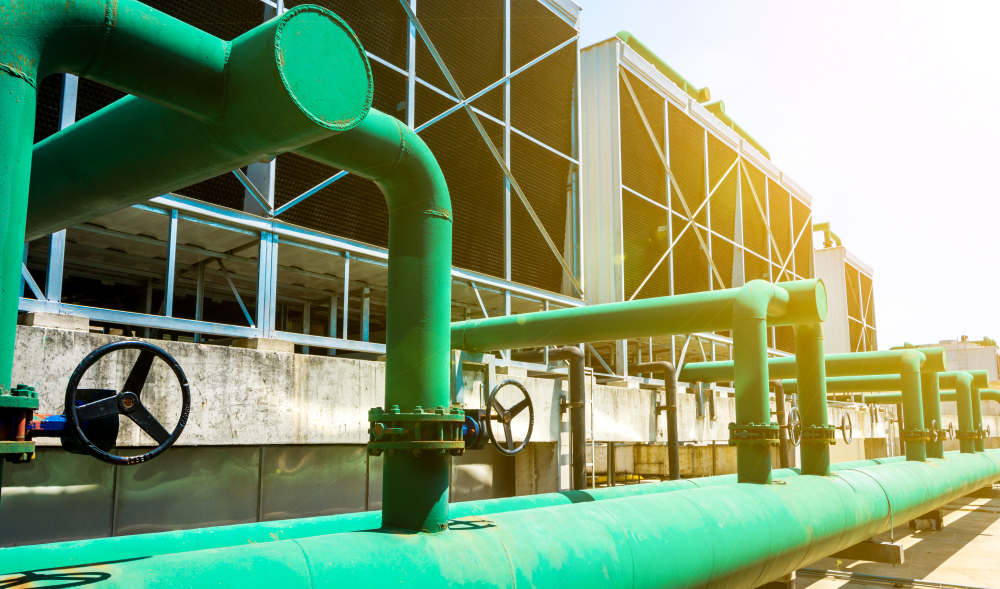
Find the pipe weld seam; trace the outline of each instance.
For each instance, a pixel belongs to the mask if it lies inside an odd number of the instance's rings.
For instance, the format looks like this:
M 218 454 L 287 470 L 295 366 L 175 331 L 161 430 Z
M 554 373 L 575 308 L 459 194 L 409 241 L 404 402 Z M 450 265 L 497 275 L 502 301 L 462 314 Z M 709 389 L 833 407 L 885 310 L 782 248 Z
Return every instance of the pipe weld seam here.
M 95 51 L 92 57 L 78 74 L 82 77 L 86 77 L 91 70 L 103 57 L 106 46 L 111 34 L 117 25 L 118 0 L 109 0 L 105 2 L 105 11 L 104 18 L 101 24 L 101 33 L 97 51 Z
M 14 66 L 0 62 L 0 71 L 4 72 L 11 76 L 19 78 L 25 81 L 34 88 L 37 88 L 37 83 L 33 76 Z

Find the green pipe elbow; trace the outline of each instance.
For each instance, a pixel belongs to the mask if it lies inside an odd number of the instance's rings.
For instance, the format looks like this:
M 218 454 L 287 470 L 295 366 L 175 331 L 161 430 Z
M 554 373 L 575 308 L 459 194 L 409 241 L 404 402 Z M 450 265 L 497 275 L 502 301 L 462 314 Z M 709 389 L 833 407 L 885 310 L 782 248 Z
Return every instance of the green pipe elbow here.
M 827 248 L 833 247 L 834 243 L 835 243 L 837 247 L 842 247 L 842 240 L 831 230 L 829 222 L 813 223 L 813 231 L 821 231 L 824 235 L 824 247 Z
M 225 111 L 215 120 L 203 121 L 130 95 L 33 146 L 30 183 L 25 239 L 29 240 L 265 159 L 354 128 L 366 117 L 371 105 L 373 87 L 370 67 L 360 42 L 344 21 L 323 7 L 300 5 L 234 39 L 227 63 Z
M 630 33 L 624 30 L 617 33 L 616 37 L 633 49 L 642 57 L 649 62 L 661 73 L 699 103 L 703 103 L 712 99 L 708 87 L 697 88 L 676 71 Z
M 225 76 L 231 44 L 134 0 L 34 0 L 28 3 L 18 0 L 4 0 L 0 6 L 0 28 L 6 32 L 0 39 L 0 72 L 22 78 L 35 88 L 49 74 L 63 72 L 90 79 L 202 120 L 211 120 L 221 115 L 225 102 Z

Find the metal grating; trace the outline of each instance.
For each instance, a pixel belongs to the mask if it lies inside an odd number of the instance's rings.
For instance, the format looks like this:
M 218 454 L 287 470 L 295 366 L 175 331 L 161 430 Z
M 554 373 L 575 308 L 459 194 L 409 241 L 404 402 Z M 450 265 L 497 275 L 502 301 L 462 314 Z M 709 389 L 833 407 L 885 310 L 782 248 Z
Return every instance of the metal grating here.
M 736 152 L 713 135 L 708 134 L 708 143 L 709 190 L 715 189 L 710 202 L 710 213 L 712 230 L 717 233 L 731 240 L 735 240 L 735 218 L 739 172 L 737 168 L 730 168 L 737 158 Z M 725 276 L 725 271 L 719 266 L 720 273 Z M 728 175 L 722 180 L 723 176 L 728 171 Z
M 681 230 L 688 222 L 676 216 L 672 217 L 674 239 L 678 241 L 673 249 L 674 287 L 674 295 L 706 291 L 710 289 L 708 259 L 693 231 L 694 228 L 690 228 L 678 239 Z
M 78 121 L 102 109 L 108 105 L 124 97 L 125 93 L 84 78 L 79 78 L 76 114 L 76 120 Z
M 712 258 L 724 282 L 723 288 L 730 288 L 733 286 L 732 279 L 734 260 L 734 256 L 736 252 L 736 246 L 716 235 L 712 235 L 711 242 L 711 246 Z
M 464 95 L 468 97 L 503 77 L 504 25 L 504 7 L 502 2 L 469 2 L 465 0 L 421 0 L 417 5 L 416 15 Z M 451 94 L 450 85 L 422 39 L 418 36 L 416 58 L 416 73 L 417 77 Z M 477 100 L 477 107 L 495 118 L 503 119 L 502 91 Z
M 546 7 L 536 0 L 511 0 L 510 5 L 511 27 L 511 71 L 516 70 L 547 51 L 577 34 L 575 29 Z M 503 5 L 499 0 L 493 0 L 498 5 Z
M 511 170 L 545 229 L 564 257 L 570 257 L 564 245 L 567 222 L 567 182 L 571 163 L 519 135 L 511 134 Z M 562 291 L 563 270 L 518 196 L 511 194 L 511 234 L 512 280 L 556 292 Z
M 770 282 L 771 278 L 769 268 L 769 262 L 748 251 L 744 255 L 744 269 L 746 282 L 758 279 Z
M 620 112 L 622 181 L 624 185 L 657 202 L 666 206 L 666 174 L 659 156 L 625 83 L 620 83 L 619 88 Z M 622 74 L 627 76 L 660 148 L 664 149 L 664 99 L 626 70 L 621 70 Z
M 780 326 L 775 328 L 776 344 L 778 350 L 790 353 L 795 353 L 795 341 L 794 328 L 791 326 Z
M 790 220 L 791 214 L 789 193 L 768 177 L 767 181 L 770 227 L 780 253 L 780 259 L 785 260 L 791 255 L 791 245 L 792 241 Z M 778 261 L 779 257 L 772 252 L 772 261 Z M 785 269 L 790 270 L 792 265 L 788 264 Z M 788 277 L 782 277 L 783 281 Z M 772 251 L 774 246 L 772 243 Z
M 576 43 L 572 43 L 535 65 L 514 77 L 511 81 L 511 125 L 528 134 L 563 154 L 572 156 L 572 107 L 576 65 Z M 573 35 L 567 35 L 557 40 L 561 43 Z M 517 45 L 512 40 L 512 54 Z M 517 67 L 512 64 L 512 70 Z
M 862 325 L 856 321 L 848 320 L 850 334 L 851 350 L 853 352 L 859 352 L 866 351 L 862 340 L 863 330 Z
M 766 207 L 765 192 L 765 178 L 762 172 L 751 165 L 747 164 L 744 159 L 744 167 L 753 182 L 753 187 L 760 202 L 759 209 L 746 176 L 742 172 L 740 178 L 742 191 L 741 198 L 742 205 L 743 243 L 746 248 L 766 258 L 769 250 L 766 220 L 761 214 L 761 208 Z
M 667 219 L 667 212 L 623 190 L 623 235 L 625 300 L 630 299 L 658 262 L 669 245 L 668 233 L 666 229 Z M 664 259 L 636 298 L 649 298 L 670 295 L 669 263 Z
M 252 29 L 264 21 L 265 11 L 268 7 L 257 0 L 214 0 L 209 2 L 190 0 L 145 0 L 145 4 L 224 40 L 231 40 Z
M 807 221 L 811 224 L 810 214 L 811 212 L 807 206 L 797 199 L 793 197 L 792 204 L 793 233 L 796 238 L 802 233 L 794 252 L 795 258 L 794 262 L 796 274 L 802 278 L 811 278 L 813 274 L 812 264 L 813 236 L 811 227 L 803 229 Z
M 858 270 L 849 265 L 845 265 L 845 273 L 847 294 L 848 310 L 848 317 L 860 321 L 862 320 L 861 305 L 859 298 Z
M 50 136 L 59 130 L 61 110 L 61 96 L 64 79 L 64 74 L 54 74 L 46 77 L 38 87 L 36 98 L 36 108 L 34 134 L 33 142 L 37 143 Z
M 691 213 L 695 211 L 706 197 L 704 151 L 705 131 L 700 125 L 672 104 L 668 104 L 669 151 L 669 164 Z M 684 215 L 684 209 L 675 191 L 671 190 L 672 210 Z M 707 225 L 707 215 L 704 210 L 696 216 L 698 224 Z

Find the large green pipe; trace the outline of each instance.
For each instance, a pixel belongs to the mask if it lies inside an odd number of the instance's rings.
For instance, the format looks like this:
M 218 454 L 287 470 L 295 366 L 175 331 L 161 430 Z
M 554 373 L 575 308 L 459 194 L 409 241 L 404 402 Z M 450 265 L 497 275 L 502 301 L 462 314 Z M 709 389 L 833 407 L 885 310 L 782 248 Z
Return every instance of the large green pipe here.
M 436 160 L 416 133 L 394 118 L 373 110 L 357 129 L 299 149 L 297 153 L 375 181 L 384 194 L 389 212 L 389 257 L 386 377 L 386 409 L 397 405 L 405 414 L 417 408 L 450 407 L 449 336 L 451 305 L 452 213 L 447 185 Z M 436 532 L 447 527 L 450 456 L 433 452 L 398 452 L 384 456 L 383 518 L 385 526 Z
M 795 362 L 796 372 L 802 385 L 798 395 L 798 403 L 802 420 L 803 434 L 807 431 L 812 432 L 825 431 L 829 429 L 826 387 L 826 360 L 822 327 L 819 323 L 795 326 L 795 345 L 796 351 Z M 830 474 L 830 453 L 829 442 L 814 436 L 807 438 L 803 435 L 800 452 L 803 474 L 826 476 Z
M 750 589 L 869 538 L 994 482 L 1000 475 L 1000 459 L 991 454 L 952 455 L 926 463 L 896 462 L 878 466 L 839 470 L 834 477 L 793 476 L 771 485 L 738 484 L 463 518 L 441 534 L 395 534 L 378 531 L 337 534 L 168 555 L 75 568 L 75 574 L 89 573 L 96 587 L 168 587 L 253 586 L 276 585 L 293 589 L 368 585 L 376 578 L 380 584 L 415 588 L 460 585 L 499 587 L 592 586 L 650 588 L 728 587 Z
M 842 376 L 828 377 L 826 381 L 828 394 L 836 394 L 847 393 L 853 395 L 864 394 L 864 399 L 898 399 L 894 400 L 878 401 L 888 404 L 901 402 L 902 397 L 898 395 L 873 395 L 868 393 L 887 392 L 901 392 L 901 381 L 899 375 L 889 374 L 881 375 L 855 376 Z M 939 387 L 943 389 L 951 389 L 955 388 L 956 377 L 962 372 L 956 371 L 938 372 Z M 981 388 L 988 387 L 988 373 L 983 369 L 973 371 L 963 371 L 972 376 L 974 385 Z M 784 379 L 782 384 L 788 394 L 799 393 L 798 386 L 796 379 Z
M 383 512 L 374 511 L 328 516 L 183 530 L 16 547 L 0 549 L 4 564 L 0 569 L 0 574 L 49 568 L 84 565 L 107 560 L 107 554 L 115 554 L 117 559 L 128 559 L 284 540 L 290 540 L 339 533 L 378 529 L 381 525 Z M 736 484 L 738 475 L 728 474 L 707 477 L 667 481 L 659 483 L 621 486 L 456 503 L 451 504 L 449 517 L 458 518 L 585 502 L 600 501 L 689 489 Z M 830 466 L 832 471 L 899 462 L 903 456 L 836 463 Z M 773 479 L 781 479 L 802 474 L 799 468 L 773 470 Z
M 927 456 L 931 458 L 943 458 L 943 443 L 939 434 L 945 429 L 942 424 L 940 397 L 939 378 L 937 374 L 929 373 L 920 373 L 922 405 L 924 416 L 922 427 L 931 433 L 931 437 L 926 443 Z M 971 375 L 964 374 L 958 379 L 971 383 Z
M 813 224 L 812 231 L 821 231 L 824 235 L 824 242 L 823 244 L 825 248 L 829 248 L 835 246 L 842 247 L 842 242 L 838 235 L 831 230 L 829 222 L 821 222 Z
M 616 37 L 633 49 L 642 57 L 649 62 L 661 73 L 699 103 L 709 102 L 711 96 L 708 87 L 698 88 L 689 82 L 685 78 L 629 32 L 624 30 L 618 32 Z
M 632 301 L 453 323 L 451 327 L 451 348 L 478 352 L 500 349 L 527 348 L 732 329 L 735 348 L 741 350 L 733 378 L 739 392 L 736 402 L 736 428 L 748 428 L 752 435 L 764 436 L 753 428 L 770 425 L 766 327 L 770 325 L 790 325 L 819 323 L 825 319 L 827 309 L 825 289 L 821 280 L 811 279 L 774 285 L 760 280 L 751 281 L 741 288 Z M 738 474 L 740 482 L 769 483 L 772 463 L 769 445 L 761 443 L 741 443 L 737 452 Z
M 224 102 L 224 72 L 230 44 L 133 0 L 38 0 L 28 3 L 18 0 L 1 0 L 0 9 L 0 98 L 0 211 L 0 390 L 10 389 L 30 174 L 37 88 L 44 78 L 56 72 L 73 73 L 203 119 L 218 116 Z
M 0 162 L 0 197 L 4 205 L 0 233 L 0 387 L 10 387 L 23 242 L 230 170 L 354 127 L 369 112 L 372 95 L 371 73 L 361 43 L 342 20 L 320 7 L 299 6 L 228 43 L 132 0 L 41 1 L 28 3 L 8 0 L 0 14 L 5 33 L 0 39 L 3 62 L 0 66 Z M 37 81 L 54 72 L 70 72 L 133 94 L 31 147 Z

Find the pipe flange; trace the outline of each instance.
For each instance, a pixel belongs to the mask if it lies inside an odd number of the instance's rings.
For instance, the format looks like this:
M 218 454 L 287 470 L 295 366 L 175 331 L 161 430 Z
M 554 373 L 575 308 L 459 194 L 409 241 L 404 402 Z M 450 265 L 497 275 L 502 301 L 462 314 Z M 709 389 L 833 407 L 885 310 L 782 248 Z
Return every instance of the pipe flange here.
M 802 444 L 822 444 L 836 445 L 836 435 L 837 427 L 830 425 L 822 426 L 818 425 L 803 427 L 802 438 Z
M 780 426 L 774 423 L 768 424 L 756 424 L 752 423 L 744 424 L 731 423 L 729 425 L 729 431 L 730 435 L 729 442 L 729 446 L 750 445 L 779 445 L 779 434 Z
M 369 455 L 378 456 L 385 452 L 393 455 L 397 452 L 411 452 L 416 456 L 426 451 L 441 454 L 462 455 L 465 449 L 465 442 L 463 438 L 463 426 L 465 422 L 465 411 L 460 408 L 448 408 L 440 406 L 433 410 L 424 410 L 419 406 L 415 407 L 412 413 L 402 413 L 397 405 L 393 405 L 387 412 L 378 407 L 369 410 L 370 438 L 367 449 Z
M 980 433 L 976 431 L 958 430 L 955 435 L 955 439 L 966 440 L 966 439 L 971 440 L 980 439 Z
M 933 441 L 932 432 L 934 430 L 917 428 L 915 429 L 904 429 L 900 431 L 900 436 L 903 441 L 912 442 L 926 442 Z

